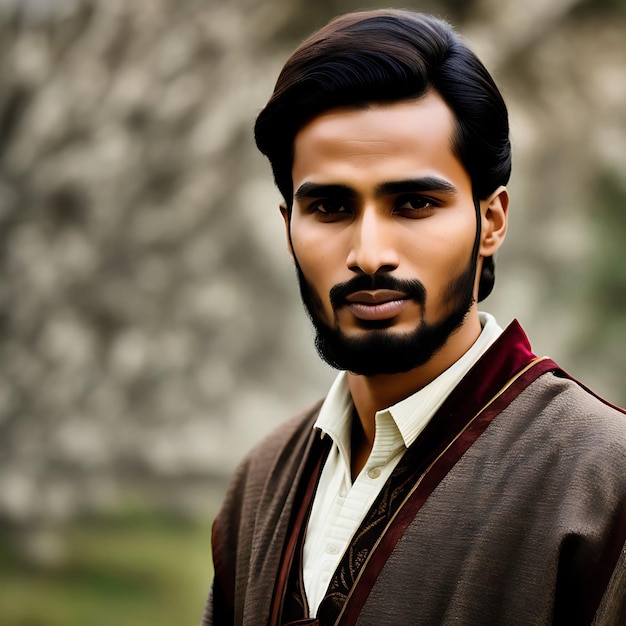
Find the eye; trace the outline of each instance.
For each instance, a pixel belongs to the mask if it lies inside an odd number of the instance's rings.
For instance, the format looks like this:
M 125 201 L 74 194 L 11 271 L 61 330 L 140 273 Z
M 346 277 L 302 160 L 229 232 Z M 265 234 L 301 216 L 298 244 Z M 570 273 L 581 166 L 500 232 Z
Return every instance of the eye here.
M 393 212 L 407 217 L 418 218 L 425 217 L 432 214 L 435 208 L 440 204 L 435 200 L 426 196 L 416 194 L 400 196 L 396 201 Z
M 347 214 L 351 212 L 347 202 L 341 199 L 335 199 L 328 198 L 324 199 L 321 199 L 314 202 L 309 206 L 309 211 L 327 217 L 335 217 Z

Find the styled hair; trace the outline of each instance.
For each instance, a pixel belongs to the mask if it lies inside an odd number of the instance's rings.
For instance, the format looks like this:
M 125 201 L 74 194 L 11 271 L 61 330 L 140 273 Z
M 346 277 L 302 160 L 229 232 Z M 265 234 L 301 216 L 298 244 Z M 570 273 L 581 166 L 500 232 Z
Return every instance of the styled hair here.
M 256 119 L 255 138 L 258 149 L 270 160 L 276 184 L 290 211 L 293 200 L 292 168 L 294 139 L 298 131 L 309 121 L 322 113 L 338 107 L 359 107 L 419 98 L 434 89 L 451 109 L 455 119 L 455 128 L 451 139 L 453 151 L 468 173 L 475 199 L 485 199 L 500 186 L 508 182 L 511 169 L 511 149 L 506 105 L 493 79 L 483 64 L 446 22 L 428 15 L 405 10 L 388 9 L 350 13 L 334 19 L 303 42 L 287 60 L 277 80 L 272 96 Z M 482 300 L 491 292 L 495 278 L 493 258 L 484 258 L 478 298 Z

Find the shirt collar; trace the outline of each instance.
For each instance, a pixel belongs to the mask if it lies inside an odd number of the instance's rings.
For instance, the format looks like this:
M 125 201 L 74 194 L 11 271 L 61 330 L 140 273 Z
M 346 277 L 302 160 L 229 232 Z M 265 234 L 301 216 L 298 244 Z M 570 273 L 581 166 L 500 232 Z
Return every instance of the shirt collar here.
M 407 398 L 386 409 L 377 412 L 377 418 L 390 415 L 397 427 L 407 448 L 411 445 L 450 393 L 470 369 L 496 340 L 502 332 L 494 317 L 487 313 L 479 312 L 482 331 L 477 340 L 462 357 L 430 383 Z M 354 408 L 345 372 L 339 372 L 320 410 L 315 426 L 332 438 L 344 459 L 350 459 L 351 425 Z

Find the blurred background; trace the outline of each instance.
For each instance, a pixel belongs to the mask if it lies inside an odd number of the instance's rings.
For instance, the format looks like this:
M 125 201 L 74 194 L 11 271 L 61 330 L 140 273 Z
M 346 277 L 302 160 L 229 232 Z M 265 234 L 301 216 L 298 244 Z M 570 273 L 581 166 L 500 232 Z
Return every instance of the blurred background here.
M 333 375 L 317 358 L 299 299 L 268 164 L 254 150 L 251 128 L 287 55 L 307 34 L 341 12 L 389 5 L 385 3 L 339 0 L 0 0 L 0 623 L 6 626 L 143 625 L 197 624 L 211 578 L 210 526 L 228 477 L 243 454 L 263 433 L 325 393 Z M 504 325 L 516 316 L 530 334 L 536 353 L 552 355 L 567 370 L 615 403 L 626 404 L 626 0 L 426 0 L 402 5 L 442 16 L 455 23 L 495 76 L 510 107 L 514 155 L 509 237 L 497 260 L 496 290 L 483 306 Z

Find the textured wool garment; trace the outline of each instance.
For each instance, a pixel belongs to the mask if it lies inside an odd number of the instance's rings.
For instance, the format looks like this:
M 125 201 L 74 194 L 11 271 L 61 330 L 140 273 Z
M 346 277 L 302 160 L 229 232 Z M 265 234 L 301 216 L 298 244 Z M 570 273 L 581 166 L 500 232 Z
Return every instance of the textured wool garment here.
M 344 555 L 316 616 L 309 616 L 299 583 L 300 547 L 317 475 L 323 463 L 325 447 L 313 425 L 319 407 L 283 425 L 252 451 L 238 469 L 213 530 L 215 577 L 202 622 L 203 626 L 227 624 L 281 624 L 295 619 L 318 624 L 357 624 L 377 626 L 463 624 L 481 625 L 514 624 L 626 624 L 626 415 L 586 390 L 548 359 L 536 359 L 521 328 L 515 321 L 458 385 L 399 464 Z

